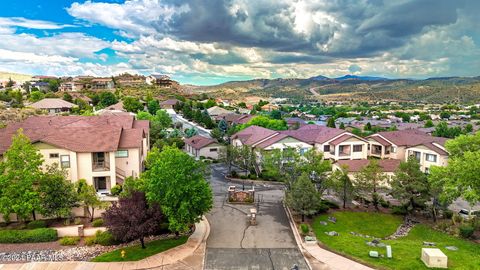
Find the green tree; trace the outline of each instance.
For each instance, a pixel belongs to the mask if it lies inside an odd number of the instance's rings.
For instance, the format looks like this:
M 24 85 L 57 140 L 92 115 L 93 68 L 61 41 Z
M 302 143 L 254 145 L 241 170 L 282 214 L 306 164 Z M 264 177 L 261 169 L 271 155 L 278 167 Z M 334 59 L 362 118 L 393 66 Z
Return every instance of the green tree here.
M 378 205 L 380 201 L 380 195 L 378 194 L 378 190 L 382 183 L 386 181 L 386 176 L 383 172 L 383 168 L 379 165 L 378 160 L 372 159 L 367 166 L 363 167 L 355 176 L 356 181 L 358 186 L 358 189 L 369 195 L 376 210 L 379 210 Z
M 443 202 L 450 203 L 459 197 L 463 198 L 473 206 L 480 201 L 480 176 L 480 162 L 480 133 L 473 135 L 463 135 L 451 140 L 447 141 L 446 148 L 450 155 L 447 167 L 431 167 L 429 179 L 432 186 L 440 191 L 439 199 Z
M 463 132 L 465 134 L 471 133 L 473 132 L 473 128 L 472 124 L 468 123 L 470 124 L 465 125 Z
M 159 123 L 162 129 L 166 129 L 172 126 L 173 123 L 171 118 L 165 110 L 157 110 L 157 111 L 152 121 Z
M 288 128 L 287 123 L 283 120 L 272 119 L 267 116 L 257 116 L 253 118 L 247 123 L 242 125 L 237 129 L 241 130 L 247 127 L 254 125 L 274 130 L 287 130 Z
M 39 91 L 32 91 L 30 95 L 29 100 L 32 102 L 36 102 L 45 98 L 45 97 L 44 93 L 43 93 Z
M 11 145 L 3 155 L 3 159 L 0 164 L 0 211 L 6 220 L 11 213 L 16 213 L 20 219 L 26 220 L 31 214 L 35 221 L 35 210 L 38 210 L 40 205 L 38 193 L 36 187 L 42 177 L 41 165 L 43 161 L 42 156 L 39 152 L 30 142 L 29 138 L 23 134 L 23 132 L 20 128 L 12 139 Z
M 341 123 L 340 124 L 339 128 L 341 129 L 345 129 L 345 126 L 343 122 Z
M 73 102 L 73 98 L 70 94 L 66 92 L 65 94 L 64 92 L 63 99 L 64 100 L 68 102 Z
M 372 129 L 371 123 L 369 122 L 368 121 L 364 128 L 365 131 L 371 131 Z
M 270 117 L 273 119 L 281 120 L 282 118 L 282 116 L 281 111 L 277 110 L 272 110 L 270 113 Z
M 187 138 L 190 138 L 196 135 L 198 135 L 198 130 L 193 127 L 190 128 L 186 130 L 185 129 L 185 134 Z
M 118 101 L 118 100 L 114 93 L 105 91 L 106 92 L 101 92 L 98 96 L 98 106 L 102 108 L 104 108 L 117 103 Z
M 246 110 L 247 106 L 245 102 L 241 102 L 237 104 L 239 108 L 245 108 Z
M 46 217 L 56 217 L 54 218 L 69 217 L 71 210 L 77 203 L 77 194 L 73 185 L 70 181 L 66 180 L 66 172 L 58 168 L 58 164 L 54 164 L 53 166 L 49 166 L 40 181 L 38 189 L 40 204 L 39 212 Z
M 321 200 L 320 195 L 317 191 L 314 184 L 310 180 L 308 175 L 304 172 L 293 185 L 290 190 L 286 191 L 286 204 L 290 207 L 296 212 L 300 214 L 302 218 L 302 222 L 306 221 L 305 220 L 305 216 L 308 215 L 308 216 L 317 213 L 320 206 Z
M 136 118 L 139 120 L 146 120 L 153 121 L 153 115 L 148 112 L 145 111 L 141 111 L 137 113 Z
M 462 134 L 462 131 L 460 127 L 448 127 L 448 126 L 447 122 L 443 121 L 442 121 L 435 127 L 435 131 L 433 133 L 434 136 L 448 138 L 454 138 Z
M 205 103 L 204 107 L 207 109 L 215 106 L 218 104 L 214 101 L 216 100 L 211 99 L 208 99 L 209 100 Z
M 159 101 L 155 99 L 151 99 L 153 100 L 148 101 L 147 106 L 148 112 L 152 115 L 156 115 L 157 111 L 161 109 L 160 104 L 159 106 Z
M 348 172 L 346 168 L 342 168 L 339 170 L 334 170 L 330 176 L 330 181 L 335 192 L 339 197 L 341 199 L 343 204 L 343 208 L 346 208 L 346 204 L 351 201 L 353 197 L 355 192 L 355 188 L 349 176 L 348 177 Z
M 204 164 L 196 161 L 187 154 L 176 148 L 167 146 L 161 152 L 155 148 L 149 153 L 147 160 L 147 166 L 148 170 L 142 174 L 145 184 L 147 197 L 149 201 L 159 203 L 162 209 L 169 222 L 169 229 L 176 232 L 186 231 L 189 226 L 200 220 L 202 216 L 210 210 L 213 204 L 212 191 L 209 185 L 205 179 L 206 171 Z
M 425 123 L 424 127 L 427 128 L 435 127 L 434 126 L 434 124 L 432 120 L 428 119 Z
M 143 111 L 144 107 L 140 101 L 136 98 L 132 97 L 125 97 L 123 100 L 123 108 L 129 112 L 137 113 L 139 111 Z
M 327 122 L 327 127 L 334 128 L 336 128 L 335 121 L 336 120 L 332 117 L 330 117 Z
M 408 205 L 407 210 L 410 214 L 417 208 L 421 208 L 425 206 L 425 202 L 430 198 L 427 176 L 420 170 L 420 165 L 416 158 L 412 156 L 406 162 L 402 162 L 396 172 L 391 182 L 391 193 L 393 197 L 397 199 L 405 205 Z
M 232 170 L 232 166 L 233 166 L 238 157 L 238 154 L 237 147 L 234 146 L 229 144 L 225 147 L 221 148 L 219 154 L 219 158 L 222 162 L 226 164 L 228 169 L 228 175 L 231 175 Z
M 295 166 L 298 166 L 300 171 L 309 175 L 311 181 L 315 183 L 317 190 L 320 194 L 323 194 L 325 190 L 331 187 L 331 183 L 327 175 L 331 170 L 331 164 L 329 160 L 324 159 L 322 152 L 314 150 L 316 148 L 310 148 L 303 156 Z
M 94 217 L 95 209 L 104 207 L 105 205 L 98 197 L 94 187 L 88 184 L 85 179 L 79 179 L 75 184 L 75 189 L 77 193 L 77 197 L 79 202 L 85 207 L 90 217 L 90 221 L 93 221 Z

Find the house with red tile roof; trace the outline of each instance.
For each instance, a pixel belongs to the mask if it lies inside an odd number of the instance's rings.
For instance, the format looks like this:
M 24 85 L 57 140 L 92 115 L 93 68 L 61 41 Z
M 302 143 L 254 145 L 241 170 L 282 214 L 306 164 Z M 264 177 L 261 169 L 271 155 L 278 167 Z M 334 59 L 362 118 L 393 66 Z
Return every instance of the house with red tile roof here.
M 71 111 L 73 107 L 77 106 L 76 105 L 72 103 L 59 98 L 45 98 L 41 100 L 36 102 L 29 105 L 27 106 L 33 108 L 46 111 L 50 114 L 52 114 L 67 113 Z
M 367 154 L 368 142 L 362 138 L 344 130 L 315 125 L 305 125 L 296 130 L 276 131 L 256 126 L 251 126 L 237 133 L 232 136 L 232 145 L 239 146 L 247 145 L 254 148 L 266 150 L 292 148 L 298 148 L 302 153 L 313 147 L 318 151 L 323 152 L 326 159 L 338 160 L 345 159 L 367 159 Z
M 340 160 L 332 164 L 332 169 L 333 171 L 342 169 L 346 169 L 351 180 L 355 180 L 355 175 L 361 171 L 364 167 L 368 166 L 371 160 L 367 159 L 360 160 Z M 381 160 L 378 160 L 378 164 L 381 168 L 383 173 L 386 177 L 386 181 L 380 184 L 381 186 L 389 188 L 391 186 L 388 182 L 394 175 L 400 164 L 402 160 L 394 159 L 385 159 Z
M 421 170 L 428 173 L 430 166 L 446 166 L 448 162 L 448 153 L 445 147 L 446 138 L 435 137 L 421 131 L 412 129 L 410 130 L 404 130 L 384 132 L 380 132 L 367 137 L 369 144 L 369 156 L 376 157 L 383 159 L 392 159 L 407 160 L 409 156 L 415 156 L 421 165 Z
M 197 135 L 190 138 L 184 140 L 185 144 L 184 151 L 197 159 L 202 157 L 216 160 L 219 159 L 219 153 L 224 146 L 219 143 L 214 139 L 205 137 L 200 135 Z
M 17 123 L 13 123 L 0 130 L 0 155 L 7 151 L 17 130 L 22 129 L 24 134 L 30 139 L 32 144 L 39 150 L 43 157 L 45 166 L 54 164 L 66 170 L 68 179 L 74 183 L 79 179 L 86 179 L 87 183 L 93 185 L 99 194 L 109 194 L 112 187 L 123 182 L 125 178 L 130 176 L 138 177 L 144 168 L 144 164 L 149 147 L 149 120 L 135 120 L 133 116 L 34 116 Z

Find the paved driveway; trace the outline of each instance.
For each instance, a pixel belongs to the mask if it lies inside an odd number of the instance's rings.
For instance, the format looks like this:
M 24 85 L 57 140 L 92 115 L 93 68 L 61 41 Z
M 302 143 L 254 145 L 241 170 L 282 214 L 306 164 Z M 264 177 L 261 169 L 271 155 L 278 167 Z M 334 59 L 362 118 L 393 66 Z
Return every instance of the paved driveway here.
M 227 182 L 223 175 L 225 168 L 220 165 L 214 165 L 210 181 L 215 195 L 214 207 L 207 217 L 210 223 L 211 229 L 210 235 L 207 241 L 207 249 L 205 265 L 205 269 L 291 269 L 295 263 L 302 269 L 307 269 L 304 259 L 297 247 L 286 215 L 281 202 L 284 194 L 281 186 L 256 186 L 256 197 L 260 198 L 258 206 L 257 225 L 253 227 L 249 225 L 247 216 L 252 205 L 226 204 L 226 191 L 228 186 L 235 185 L 241 189 L 242 185 Z

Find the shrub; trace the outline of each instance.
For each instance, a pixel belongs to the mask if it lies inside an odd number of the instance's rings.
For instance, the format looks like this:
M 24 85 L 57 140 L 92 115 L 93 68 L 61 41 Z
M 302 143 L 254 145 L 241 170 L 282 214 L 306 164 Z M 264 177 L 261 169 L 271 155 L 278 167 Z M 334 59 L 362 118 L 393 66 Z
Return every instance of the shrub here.
M 248 179 L 248 176 L 246 175 L 242 175 L 241 174 L 240 179 Z
M 306 235 L 308 234 L 310 230 L 308 225 L 303 223 L 301 225 L 300 223 L 300 228 L 302 235 Z
M 97 244 L 96 237 L 94 236 L 87 236 L 89 237 L 85 237 L 85 245 L 88 246 L 92 246 L 96 244 Z
M 382 207 L 385 208 L 389 208 L 390 206 L 390 202 L 385 200 L 383 197 L 380 197 L 380 198 L 379 202 Z
M 256 174 L 250 174 L 248 177 L 249 179 L 256 180 L 257 178 Z
M 391 209 L 391 213 L 395 215 L 405 215 L 407 214 L 407 210 L 405 206 L 393 206 Z
M 68 246 L 77 245 L 80 240 L 80 237 L 64 237 L 60 239 L 60 245 L 64 246 Z
M 322 204 L 326 205 L 329 208 L 335 209 L 339 209 L 340 208 L 339 205 L 334 202 L 326 200 L 322 200 Z
M 238 176 L 238 175 L 237 171 L 233 170 L 232 170 L 230 175 L 232 176 L 230 177 L 234 177 L 234 178 Z
M 121 193 L 123 188 L 121 187 L 123 186 L 116 184 L 118 185 L 116 185 L 110 189 L 112 190 L 110 191 L 113 196 L 117 196 Z
M 31 229 L 46 228 L 46 224 L 45 221 L 39 220 L 34 220 L 36 221 L 32 221 L 27 224 L 27 229 Z
M 113 236 L 110 232 L 106 231 L 97 231 L 95 235 L 96 239 L 96 243 L 103 246 L 109 246 L 117 244 L 118 242 Z
M 57 241 L 57 231 L 53 229 L 47 228 L 38 228 L 40 229 L 26 230 L 0 230 L 0 243 L 29 243 L 46 242 Z
M 103 219 L 95 219 L 94 221 L 93 219 L 92 226 L 95 227 L 101 227 L 105 224 L 104 223 Z
M 464 238 L 469 238 L 473 236 L 474 231 L 474 227 L 468 225 L 464 225 L 459 227 L 459 234 Z
M 454 214 L 452 217 L 452 220 L 454 224 L 461 224 L 463 222 L 463 218 L 459 215 L 458 214 Z
M 453 216 L 453 211 L 446 209 L 448 210 L 444 210 L 443 213 L 443 217 L 446 219 L 451 219 Z

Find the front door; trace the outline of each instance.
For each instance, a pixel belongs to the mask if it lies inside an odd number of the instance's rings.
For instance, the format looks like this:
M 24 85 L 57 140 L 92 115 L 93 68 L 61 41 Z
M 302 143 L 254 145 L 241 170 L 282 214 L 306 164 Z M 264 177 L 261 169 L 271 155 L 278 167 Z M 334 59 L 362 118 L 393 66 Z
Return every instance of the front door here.
M 95 188 L 98 193 L 98 191 L 107 190 L 107 184 L 106 177 L 95 177 L 94 180 L 95 184 Z

